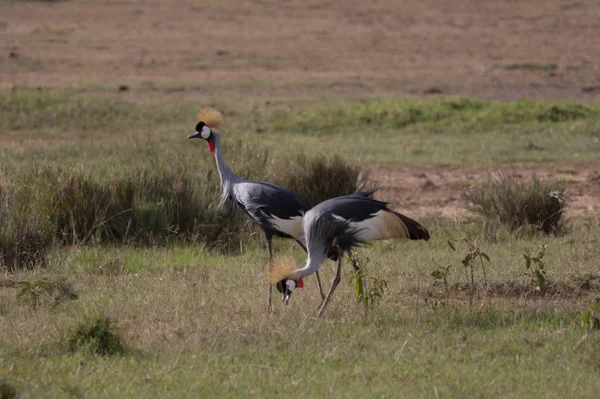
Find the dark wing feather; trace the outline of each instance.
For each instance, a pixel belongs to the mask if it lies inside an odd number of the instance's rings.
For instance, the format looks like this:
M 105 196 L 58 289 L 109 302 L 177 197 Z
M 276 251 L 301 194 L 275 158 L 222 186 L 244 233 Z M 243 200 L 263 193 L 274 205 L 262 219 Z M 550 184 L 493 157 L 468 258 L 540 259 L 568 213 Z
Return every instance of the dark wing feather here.
M 430 235 L 427 229 L 417 222 L 406 216 L 396 212 L 391 211 L 402 221 L 408 233 L 411 240 L 426 240 L 426 241 L 430 239 Z
M 252 181 L 250 182 L 245 182 L 251 186 L 250 193 L 252 200 L 260 211 L 276 216 L 282 219 L 288 219 L 297 216 L 301 216 L 310 209 L 310 205 L 298 195 L 287 189 L 271 183 Z
M 429 240 L 429 232 L 417 222 L 399 213 L 392 211 L 387 207 L 387 203 L 370 198 L 361 194 L 357 193 L 347 196 L 334 198 L 323 202 L 314 207 L 306 216 L 305 221 L 312 225 L 309 234 L 314 241 L 325 238 L 328 246 L 336 243 L 344 253 L 363 243 L 358 238 L 358 232 L 350 226 L 348 222 L 359 222 L 372 217 L 379 211 L 389 212 L 399 219 L 405 227 L 409 238 L 415 240 Z
M 369 218 L 379 211 L 387 209 L 387 203 L 370 198 L 360 193 L 356 193 L 351 195 L 330 199 L 323 202 L 314 207 L 313 211 L 318 214 L 324 214 L 328 213 L 333 214 L 354 222 L 358 222 Z
M 236 184 L 235 191 L 236 200 L 241 208 L 246 212 L 251 219 L 255 222 L 268 234 L 273 234 L 283 237 L 290 237 L 287 233 L 278 230 L 271 222 L 273 216 L 284 220 L 302 216 L 311 207 L 304 200 L 294 193 L 282 187 L 269 183 L 250 181 L 246 181 L 241 183 Z
M 354 193 L 353 195 L 357 195 L 365 197 L 370 197 L 376 192 L 383 188 L 384 187 L 379 186 L 369 191 L 363 191 Z

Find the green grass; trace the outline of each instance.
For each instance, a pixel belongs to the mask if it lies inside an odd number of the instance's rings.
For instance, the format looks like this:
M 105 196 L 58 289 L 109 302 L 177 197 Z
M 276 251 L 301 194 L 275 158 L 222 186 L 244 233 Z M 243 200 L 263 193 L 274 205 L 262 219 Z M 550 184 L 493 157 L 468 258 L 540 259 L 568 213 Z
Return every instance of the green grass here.
M 429 101 L 397 99 L 380 100 L 376 99 L 319 100 L 290 99 L 231 101 L 221 97 L 210 102 L 222 109 L 226 115 L 225 145 L 231 149 L 233 137 L 260 148 L 270 150 L 277 159 L 299 149 L 311 152 L 352 154 L 352 158 L 368 162 L 447 164 L 499 162 L 570 160 L 582 161 L 598 159 L 600 151 L 600 119 L 598 106 L 563 103 L 551 104 L 526 101 L 506 103 L 459 99 Z M 85 155 L 85 165 L 118 166 L 145 152 L 161 152 L 171 157 L 203 161 L 207 158 L 201 148 L 194 151 L 185 139 L 195 124 L 195 110 L 203 104 L 186 100 L 136 102 L 77 94 L 64 91 L 7 91 L 0 93 L 0 129 L 2 133 L 0 155 L 8 166 L 30 164 L 35 154 L 37 163 L 47 161 L 81 165 Z
M 106 396 L 115 397 L 266 396 L 353 397 L 376 396 L 435 397 L 529 397 L 593 397 L 599 388 L 597 376 L 600 359 L 596 350 L 600 334 L 593 332 L 576 348 L 585 331 L 580 324 L 580 312 L 592 303 L 600 289 L 595 279 L 590 289 L 577 290 L 582 277 L 589 273 L 598 276 L 597 262 L 600 227 L 597 221 L 578 221 L 569 236 L 550 239 L 546 259 L 549 280 L 563 288 L 543 298 L 526 295 L 526 290 L 500 294 L 492 289 L 505 283 L 526 288 L 530 280 L 524 274 L 522 252 L 545 242 L 540 238 L 489 243 L 477 238 L 480 225 L 458 230 L 431 226 L 433 240 L 426 242 L 379 243 L 359 251 L 362 257 L 368 256 L 367 274 L 387 279 L 390 290 L 366 313 L 346 283 L 352 269 L 345 264 L 343 281 L 323 318 L 315 319 L 318 296 L 314 277 L 306 278 L 305 288 L 295 293 L 288 308 L 276 302 L 274 315 L 266 314 L 265 248 L 249 247 L 242 256 L 225 256 L 192 247 L 149 248 L 142 251 L 127 247 L 62 249 L 53 253 L 46 269 L 3 275 L 3 280 L 67 279 L 78 291 L 79 299 L 64 302 L 57 306 L 41 306 L 35 311 L 17 299 L 18 288 L 0 287 L 0 379 L 7 380 L 23 397 Z M 471 313 L 464 292 L 453 291 L 447 307 L 432 307 L 428 293 L 435 289 L 430 273 L 434 266 L 431 258 L 453 265 L 450 284 L 464 283 L 460 252 L 450 250 L 444 240 L 465 235 L 479 244 L 492 259 L 487 271 L 491 291 L 484 293 L 479 269 L 475 272 L 479 290 Z M 108 318 L 128 349 L 117 357 L 94 354 L 86 347 L 75 349 L 69 344 L 83 322 Z M 276 240 L 276 252 L 304 260 L 306 256 L 289 241 Z M 123 263 L 112 275 L 98 269 L 112 259 Z M 327 281 L 334 274 L 331 261 L 322 268 Z
M 483 222 L 455 223 L 424 218 L 433 236 L 430 242 L 379 243 L 360 250 L 360 257 L 368 257 L 367 275 L 387 280 L 390 289 L 366 312 L 347 283 L 352 269 L 345 265 L 343 279 L 323 318 L 317 319 L 318 294 L 314 278 L 306 278 L 304 289 L 295 292 L 288 308 L 276 301 L 274 315 L 266 314 L 266 248 L 260 236 L 230 240 L 239 250 L 224 252 L 210 250 L 204 243 L 158 240 L 143 246 L 126 245 L 130 241 L 72 240 L 46 247 L 44 267 L 0 273 L 0 387 L 21 397 L 237 397 L 241 396 L 342 397 L 595 397 L 599 387 L 599 333 L 591 332 L 585 341 L 579 315 L 598 298 L 600 224 L 594 218 L 573 221 L 571 230 L 562 237 L 518 236 L 507 232 L 488 241 Z M 224 147 L 232 168 L 241 174 L 283 183 L 287 174 L 311 163 L 301 156 L 340 154 L 351 161 L 445 164 L 554 160 L 597 160 L 600 154 L 598 105 L 551 104 L 531 102 L 501 103 L 459 99 L 429 101 L 398 99 L 254 99 L 237 102 L 221 98 L 211 102 L 225 112 Z M 104 198 L 104 190 L 115 196 L 128 181 L 148 188 L 136 203 L 162 210 L 178 182 L 189 181 L 198 198 L 212 203 L 215 164 L 203 143 L 184 140 L 196 123 L 194 111 L 201 104 L 187 100 L 127 101 L 63 91 L 0 92 L 0 205 L 14 199 L 24 223 L 7 225 L 6 206 L 0 209 L 1 229 L 22 228 L 19 243 L 35 243 L 48 226 L 32 222 L 87 209 L 77 207 Z M 491 257 L 487 270 L 488 287 L 484 290 L 480 269 L 474 270 L 478 289 L 470 310 L 463 267 L 464 247 L 452 252 L 445 240 L 467 237 Z M 546 243 L 547 296 L 534 296 L 522 255 Z M 80 193 L 77 203 L 58 202 L 56 208 L 36 205 L 58 182 Z M 444 306 L 431 274 L 437 265 L 452 265 L 450 300 Z M 305 260 L 305 255 L 291 241 L 275 240 L 275 252 Z M 319 192 L 310 176 L 297 175 L 296 184 Z M 333 276 L 333 264 L 329 261 L 321 270 L 326 282 Z M 31 282 L 32 292 L 18 296 L 24 285 L 18 281 Z M 146 187 L 147 176 L 169 177 Z M 63 184 L 74 176 L 81 178 L 73 185 Z

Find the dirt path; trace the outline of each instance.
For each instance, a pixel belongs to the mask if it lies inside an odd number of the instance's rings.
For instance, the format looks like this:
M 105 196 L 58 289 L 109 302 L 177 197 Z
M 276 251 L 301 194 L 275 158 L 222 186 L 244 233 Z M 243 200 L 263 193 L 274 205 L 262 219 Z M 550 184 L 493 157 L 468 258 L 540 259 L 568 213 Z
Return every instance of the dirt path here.
M 495 166 L 489 168 L 473 166 L 405 166 L 395 165 L 375 166 L 371 168 L 372 178 L 386 188 L 378 193 L 378 198 L 390 202 L 393 207 L 410 215 L 436 215 L 453 218 L 470 215 L 460 194 L 467 187 L 488 178 L 490 172 L 502 171 L 507 172 L 513 171 L 525 179 L 530 179 L 534 174 L 543 179 L 551 179 L 564 182 L 568 204 L 568 216 L 588 216 L 600 214 L 600 163 L 580 164 L 545 163 L 518 163 L 516 164 Z

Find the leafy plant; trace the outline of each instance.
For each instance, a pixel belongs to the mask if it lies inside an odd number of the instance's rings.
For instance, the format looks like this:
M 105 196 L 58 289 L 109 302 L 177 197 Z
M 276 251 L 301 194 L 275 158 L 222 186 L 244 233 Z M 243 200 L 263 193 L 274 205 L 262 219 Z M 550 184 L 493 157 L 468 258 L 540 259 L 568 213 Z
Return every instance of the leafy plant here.
M 388 284 L 384 278 L 369 277 L 364 270 L 364 267 L 369 260 L 367 257 L 366 262 L 362 262 L 355 253 L 349 255 L 349 259 L 353 264 L 355 268 L 355 273 L 353 273 L 348 281 L 349 286 L 353 285 L 357 296 L 357 301 L 365 306 L 365 310 L 374 304 L 376 298 L 380 298 L 387 290 Z M 370 279 L 370 287 L 366 284 Z
M 525 260 L 525 267 L 526 271 L 530 272 L 531 276 L 531 282 L 534 287 L 535 291 L 543 294 L 545 290 L 546 276 L 545 264 L 543 259 L 547 248 L 547 244 L 542 244 L 544 245 L 540 245 L 540 249 L 536 255 L 530 255 L 530 252 L 522 253 Z
M 600 329 L 600 300 L 593 305 L 590 306 L 587 310 L 583 312 L 581 316 L 582 324 L 588 331 L 596 330 Z
M 433 287 L 443 286 L 444 293 L 442 294 L 444 299 L 440 301 L 440 297 L 439 293 L 432 293 L 433 302 L 432 303 L 435 308 L 442 307 L 446 305 L 449 301 L 450 289 L 449 291 L 448 276 L 450 275 L 452 266 L 450 265 L 442 266 L 437 263 L 434 258 L 432 260 L 437 267 L 430 273 L 434 280 Z
M 19 298 L 29 304 L 32 308 L 36 309 L 45 304 L 49 305 L 53 309 L 67 301 L 78 299 L 78 295 L 72 284 L 62 280 L 53 280 L 43 279 L 31 282 L 29 281 L 20 281 L 18 284 L 22 287 L 16 297 Z
M 464 242 L 467 244 L 466 253 L 461 263 L 464 267 L 466 280 L 470 286 L 469 295 L 469 302 L 471 308 L 472 306 L 472 299 L 475 291 L 474 272 L 474 266 L 479 258 L 481 266 L 485 285 L 487 285 L 487 280 L 484 260 L 490 262 L 489 256 L 478 247 L 465 238 L 458 240 L 448 240 L 447 242 L 451 249 L 456 250 L 455 242 Z

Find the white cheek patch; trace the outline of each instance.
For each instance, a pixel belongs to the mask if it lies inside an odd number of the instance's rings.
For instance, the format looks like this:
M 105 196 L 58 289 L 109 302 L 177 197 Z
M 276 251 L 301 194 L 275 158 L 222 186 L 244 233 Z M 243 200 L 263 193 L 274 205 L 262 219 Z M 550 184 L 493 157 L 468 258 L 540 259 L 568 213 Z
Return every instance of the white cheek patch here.
M 203 139 L 207 139 L 210 137 L 211 131 L 209 127 L 205 126 L 204 126 L 201 131 L 200 134 Z
M 296 287 L 296 283 L 292 280 L 288 280 L 286 283 L 287 286 L 289 291 L 292 292 Z

